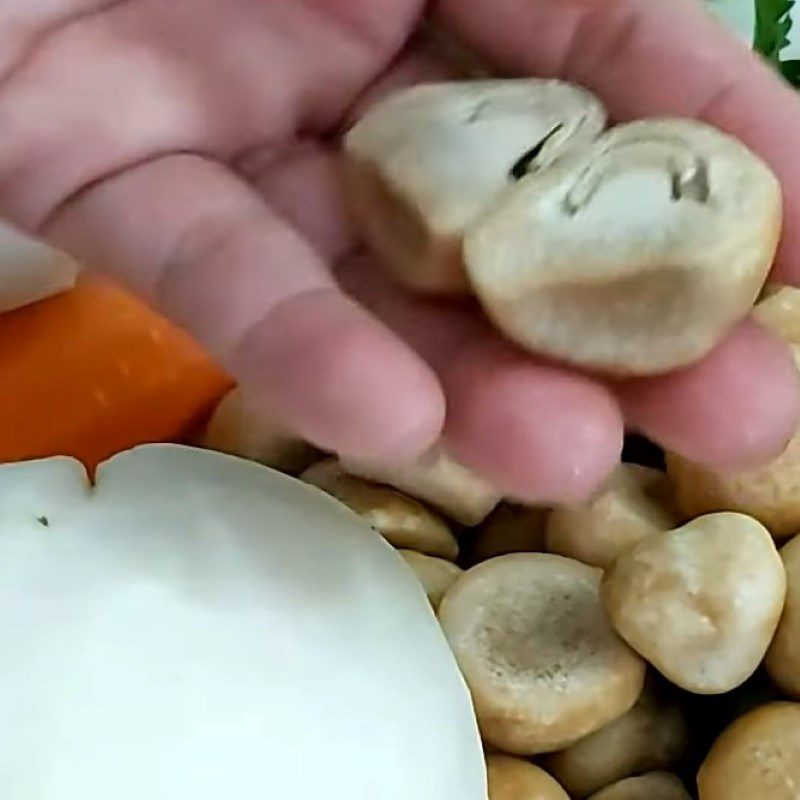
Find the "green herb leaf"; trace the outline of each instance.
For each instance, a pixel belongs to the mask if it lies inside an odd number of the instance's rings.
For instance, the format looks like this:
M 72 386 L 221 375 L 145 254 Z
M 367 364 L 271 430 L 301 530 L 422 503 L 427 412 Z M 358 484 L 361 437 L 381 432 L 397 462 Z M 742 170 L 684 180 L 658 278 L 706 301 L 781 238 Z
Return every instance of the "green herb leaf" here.
M 795 0 L 755 0 L 755 28 L 753 44 L 753 48 L 769 61 L 777 65 L 781 64 L 780 54 L 790 43 L 789 34 L 792 27 L 792 20 L 790 12 L 795 4 Z

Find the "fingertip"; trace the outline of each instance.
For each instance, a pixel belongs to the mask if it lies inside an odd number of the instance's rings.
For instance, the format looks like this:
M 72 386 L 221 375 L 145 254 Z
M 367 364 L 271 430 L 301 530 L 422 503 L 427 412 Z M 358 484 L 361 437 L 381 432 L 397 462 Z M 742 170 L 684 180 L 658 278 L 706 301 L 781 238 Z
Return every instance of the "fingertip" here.
M 499 355 L 494 351 L 480 349 L 467 358 L 447 377 L 448 419 L 444 436 L 455 458 L 482 474 L 507 496 L 522 502 L 544 504 L 580 502 L 596 490 L 619 462 L 623 439 L 622 417 L 615 400 L 605 388 L 584 377 L 559 368 L 541 365 L 516 354 Z
M 740 325 L 728 339 L 701 362 L 669 375 L 630 381 L 618 387 L 618 395 L 628 422 L 666 448 L 701 464 L 720 469 L 743 469 L 766 462 L 780 453 L 794 434 L 800 420 L 800 377 L 790 347 L 754 322 L 749 320 Z
M 281 304 L 251 331 L 236 356 L 235 370 L 248 384 L 250 391 L 292 430 L 321 449 L 359 458 L 377 459 L 414 458 L 426 450 L 439 438 L 444 421 L 445 407 L 443 392 L 435 376 L 422 360 L 357 304 L 336 291 L 328 290 L 297 296 Z

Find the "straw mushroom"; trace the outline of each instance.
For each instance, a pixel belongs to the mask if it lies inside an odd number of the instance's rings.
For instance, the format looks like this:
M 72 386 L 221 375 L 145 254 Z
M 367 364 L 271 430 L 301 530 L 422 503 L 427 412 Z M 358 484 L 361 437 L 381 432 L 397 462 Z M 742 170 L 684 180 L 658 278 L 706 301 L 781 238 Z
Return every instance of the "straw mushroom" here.
M 766 659 L 767 669 L 771 677 L 785 693 L 800 701 L 800 535 L 782 547 L 780 552 L 787 575 L 787 593 L 783 613 L 776 633 Z
M 699 121 L 657 118 L 623 125 L 608 131 L 588 150 L 566 156 L 557 164 L 526 176 L 468 231 L 463 245 L 469 280 L 490 317 L 505 334 L 527 350 L 620 376 L 661 373 L 696 361 L 708 353 L 753 306 L 771 268 L 782 222 L 782 197 L 779 183 L 767 166 L 739 142 Z
M 500 555 L 516 552 L 536 552 L 545 550 L 545 524 L 548 513 L 546 509 L 501 503 L 475 532 L 467 550 L 468 563 L 472 565 Z
M 672 531 L 652 534 L 619 558 L 605 575 L 601 592 L 608 613 L 618 633 L 668 679 L 685 690 L 701 694 L 722 694 L 742 684 L 759 666 L 776 630 L 785 599 L 786 579 L 781 559 L 767 530 L 755 520 L 742 514 L 720 513 L 702 517 Z
M 615 634 L 606 617 L 599 596 L 600 571 L 570 559 L 543 553 L 521 553 L 501 556 L 482 563 L 465 572 L 446 593 L 439 610 L 439 618 L 472 695 L 484 741 L 510 754 L 529 755 L 562 749 L 611 722 L 632 708 L 643 688 L 645 663 Z
M 657 470 L 634 464 L 622 464 L 614 472 L 604 488 L 587 503 L 553 509 L 547 521 L 547 550 L 603 568 L 609 567 L 620 554 L 651 533 L 668 530 L 674 527 L 678 521 L 676 512 L 671 507 L 670 488 L 665 474 Z
M 502 499 L 500 494 L 478 475 L 450 458 L 439 449 L 435 449 L 416 462 L 406 464 L 369 462 L 346 457 L 341 458 L 342 468 L 350 474 L 366 480 L 388 485 L 431 505 L 458 523 L 469 526 L 477 525 L 486 518 Z
M 419 502 L 391 488 L 370 483 L 346 473 L 336 459 L 330 458 L 316 464 L 302 473 L 300 479 L 328 493 L 359 515 L 385 538 L 393 546 L 447 559 L 454 560 L 458 554 L 458 542 L 446 522 Z
M 553 778 L 540 768 L 524 760 L 502 755 L 490 755 L 486 760 L 488 783 L 488 800 L 571 800 L 566 793 Z
M 796 800 L 800 794 L 800 703 L 778 702 L 765 705 L 741 717 L 725 730 L 713 746 L 698 774 L 699 798 L 703 800 Z
M 395 93 L 374 106 L 348 133 L 344 142 L 347 185 L 353 213 L 370 245 L 379 254 L 401 282 L 417 290 L 439 293 L 464 293 L 468 291 L 462 260 L 462 238 L 465 230 L 520 176 L 592 141 L 604 128 L 605 114 L 597 98 L 580 88 L 556 80 L 523 79 L 467 81 L 420 85 Z
M 754 318 L 781 338 L 793 344 L 800 344 L 800 290 L 794 287 L 771 284 L 766 287 L 761 299 L 754 308 Z
M 654 772 L 648 774 L 622 780 L 592 796 L 589 800 L 690 800 L 690 796 L 681 781 L 674 775 L 663 772 Z
M 580 740 L 570 747 L 547 757 L 543 763 L 546 768 L 574 798 L 584 798 L 621 779 L 647 771 L 674 768 L 685 753 L 690 742 L 687 722 L 679 706 L 661 695 L 651 681 L 635 705 L 629 712 L 600 730 Z
M 296 474 L 312 464 L 319 456 L 317 450 L 298 437 L 288 432 L 246 398 L 239 388 L 235 388 L 221 400 L 196 443 L 204 448 L 242 457 L 290 474 Z
M 463 572 L 461 568 L 447 560 L 430 556 L 410 550 L 399 550 L 400 554 L 415 574 L 424 588 L 433 609 L 437 610 L 446 591 Z

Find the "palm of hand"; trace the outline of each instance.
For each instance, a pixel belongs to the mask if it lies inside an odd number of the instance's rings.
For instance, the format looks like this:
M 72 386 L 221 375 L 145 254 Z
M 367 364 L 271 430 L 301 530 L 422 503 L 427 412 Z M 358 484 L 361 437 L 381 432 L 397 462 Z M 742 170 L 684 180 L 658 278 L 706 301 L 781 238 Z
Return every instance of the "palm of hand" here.
M 320 445 L 361 455 L 412 454 L 443 434 L 457 457 L 490 476 L 508 493 L 536 500 L 570 499 L 590 490 L 618 458 L 623 424 L 620 401 L 631 418 L 671 445 L 718 460 L 769 453 L 793 426 L 795 382 L 783 350 L 751 329 L 743 329 L 715 358 L 685 375 L 614 389 L 559 367 L 538 363 L 500 343 L 471 309 L 430 305 L 386 286 L 370 257 L 353 257 L 356 244 L 339 200 L 331 139 L 360 99 L 382 84 L 447 73 L 448 67 L 421 46 L 399 54 L 423 13 L 418 0 L 20 0 L 16 9 L 0 11 L 0 211 L 26 228 L 45 232 L 93 265 L 114 268 L 200 337 L 283 419 Z M 739 450 L 726 441 L 761 402 L 760 390 L 738 391 L 738 404 L 724 421 L 704 398 L 729 383 L 743 357 L 769 377 L 778 412 Z M 469 32 L 481 9 L 453 1 L 450 16 Z M 339 278 L 387 327 L 338 291 L 331 264 L 344 264 Z M 558 13 L 590 14 L 586 0 L 568 0 Z M 612 33 L 622 24 L 609 13 L 599 19 Z M 498 4 L 513 11 L 519 0 Z

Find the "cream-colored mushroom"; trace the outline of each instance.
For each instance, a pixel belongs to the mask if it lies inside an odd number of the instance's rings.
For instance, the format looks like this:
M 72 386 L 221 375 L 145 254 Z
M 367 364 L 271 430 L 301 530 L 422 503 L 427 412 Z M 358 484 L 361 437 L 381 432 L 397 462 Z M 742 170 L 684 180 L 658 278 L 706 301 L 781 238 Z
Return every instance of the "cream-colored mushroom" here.
M 624 779 L 592 796 L 589 800 L 692 800 L 683 784 L 675 775 L 663 772 L 653 772 L 645 775 Z
M 783 612 L 777 630 L 766 659 L 767 670 L 774 681 L 782 690 L 795 699 L 800 700 L 800 536 L 796 536 L 781 549 L 780 553 L 787 575 L 787 593 Z
M 762 298 L 756 305 L 754 311 L 754 318 L 781 338 L 791 343 L 800 345 L 800 289 L 793 287 L 774 284 L 769 284 L 763 293 Z
M 463 232 L 521 175 L 593 140 L 604 129 L 605 115 L 600 102 L 583 89 L 557 81 L 529 79 L 467 81 L 420 85 L 395 93 L 375 105 L 347 134 L 344 145 L 348 193 L 356 220 L 369 243 L 403 283 L 415 289 L 432 292 L 468 292 L 461 251 Z
M 636 650 L 672 682 L 689 691 L 704 695 L 728 692 L 744 682 L 759 666 L 774 635 L 784 602 L 787 581 L 781 559 L 767 530 L 755 520 L 742 514 L 722 513 L 702 517 L 674 531 L 653 534 L 619 557 L 606 574 L 602 586 L 603 602 L 617 632 Z
M 754 305 L 772 263 L 782 222 L 781 186 L 766 165 L 739 142 L 697 121 L 657 118 L 612 128 L 588 150 L 564 158 L 560 163 L 526 176 L 468 231 L 463 245 L 469 280 L 491 318 L 505 334 L 524 348 L 572 363 L 618 375 L 641 375 L 667 371 L 696 361 L 709 352 Z
M 689 742 L 689 731 L 683 712 L 675 702 L 663 696 L 651 681 L 635 705 L 629 712 L 600 730 L 580 740 L 570 747 L 546 757 L 542 765 L 564 786 L 574 800 L 586 797 L 620 780 L 647 771 L 674 768 L 686 752 Z
M 473 526 L 483 521 L 501 500 L 501 495 L 481 477 L 452 459 L 437 448 L 413 463 L 376 463 L 345 457 L 341 459 L 342 467 L 350 474 L 378 483 L 386 484 L 431 505 L 452 519 L 464 525 Z
M 599 596 L 600 570 L 560 556 L 538 553 L 504 555 L 482 563 L 465 572 L 445 594 L 438 616 L 471 692 L 484 740 L 509 754 L 530 755 L 561 749 L 606 725 L 629 710 L 642 692 L 645 663 L 615 634 L 605 615 Z
M 609 567 L 620 554 L 651 533 L 672 529 L 678 522 L 677 514 L 672 506 L 669 485 L 665 474 L 657 470 L 634 464 L 622 464 L 615 471 L 603 489 L 588 502 L 580 505 L 562 507 L 554 509 L 547 520 L 547 550 L 603 568 Z
M 458 554 L 458 543 L 452 531 L 445 521 L 416 500 L 386 486 L 377 485 L 347 474 L 336 459 L 330 458 L 317 463 L 301 474 L 301 480 L 327 492 L 362 517 L 393 546 L 447 559 L 454 560 Z
M 468 564 L 476 564 L 497 556 L 517 552 L 536 552 L 545 550 L 545 525 L 548 513 L 546 509 L 520 506 L 502 502 L 474 533 L 466 551 Z
M 524 760 L 502 755 L 493 755 L 486 758 L 489 800 L 570 800 L 563 788 L 549 775 L 545 771 L 531 763 Z
M 698 782 L 700 800 L 796 800 L 800 795 L 800 703 L 778 702 L 762 706 L 740 718 L 727 728 L 717 740 L 699 771 Z
M 415 574 L 424 588 L 433 609 L 437 610 L 445 593 L 454 582 L 464 572 L 461 568 L 451 562 L 444 559 L 409 550 L 399 550 L 400 554 Z
M 319 458 L 319 452 L 301 439 L 285 430 L 244 395 L 240 389 L 236 388 L 223 398 L 196 442 L 198 446 L 251 460 L 290 474 L 297 474 Z

